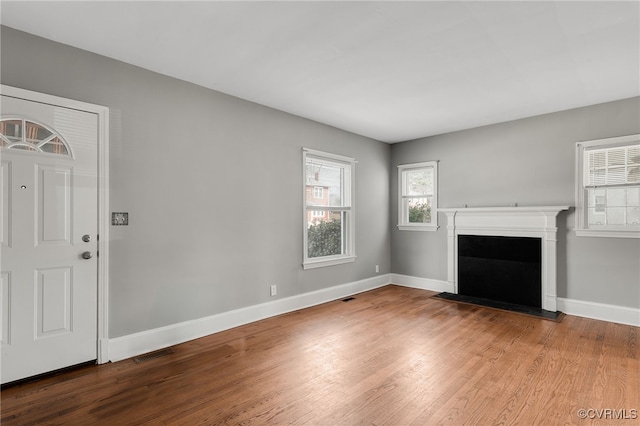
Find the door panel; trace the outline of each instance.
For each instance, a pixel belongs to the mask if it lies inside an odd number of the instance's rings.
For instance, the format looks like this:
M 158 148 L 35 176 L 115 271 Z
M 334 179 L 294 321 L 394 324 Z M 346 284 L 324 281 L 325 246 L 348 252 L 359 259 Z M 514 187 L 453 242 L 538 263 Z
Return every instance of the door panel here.
M 2 206 L 1 210 L 2 216 L 0 219 L 1 223 L 0 230 L 0 245 L 9 248 L 11 245 L 10 231 L 12 227 L 11 224 L 11 193 L 10 189 L 11 185 L 10 179 L 11 175 L 11 162 L 2 161 L 0 164 L 1 171 L 0 176 L 1 181 L 0 189 L 2 192 L 0 199 Z
M 0 151 L 2 158 L 2 240 L 0 308 L 2 343 L 1 380 L 5 383 L 80 363 L 97 359 L 97 231 L 98 227 L 97 192 L 97 154 L 98 118 L 96 114 L 4 96 L 1 100 L 2 119 L 12 119 L 0 124 L 0 134 L 5 134 Z M 86 251 L 93 253 L 91 259 L 84 259 L 81 254 Z M 81 241 L 84 234 L 92 236 L 90 242 Z
M 71 200 L 73 188 L 71 184 L 72 171 L 69 167 L 61 168 L 55 168 L 38 165 L 38 182 L 36 203 L 37 217 L 36 224 L 37 230 L 37 240 L 39 244 L 70 244 L 71 214 Z
M 37 271 L 37 277 L 36 300 L 37 305 L 36 316 L 36 337 L 41 338 L 56 334 L 71 332 L 70 326 L 71 322 L 72 303 L 71 296 L 72 291 L 71 284 L 71 268 L 67 267 L 65 268 L 56 268 L 41 270 Z
M 1 332 L 0 341 L 1 344 L 10 344 L 10 315 L 9 306 L 11 282 L 9 273 L 4 273 L 0 273 L 0 321 L 0 334 Z

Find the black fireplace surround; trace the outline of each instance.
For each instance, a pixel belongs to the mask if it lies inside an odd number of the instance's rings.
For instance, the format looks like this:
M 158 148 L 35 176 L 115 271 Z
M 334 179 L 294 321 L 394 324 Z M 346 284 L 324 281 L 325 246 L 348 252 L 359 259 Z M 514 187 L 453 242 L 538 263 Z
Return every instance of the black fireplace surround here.
M 458 235 L 458 294 L 536 308 L 542 308 L 542 242 L 541 238 L 468 235 Z

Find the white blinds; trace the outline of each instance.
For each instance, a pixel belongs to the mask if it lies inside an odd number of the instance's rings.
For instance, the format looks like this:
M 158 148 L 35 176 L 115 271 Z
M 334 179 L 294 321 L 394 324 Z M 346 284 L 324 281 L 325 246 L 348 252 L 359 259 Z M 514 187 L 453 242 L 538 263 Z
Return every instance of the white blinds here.
M 590 150 L 585 151 L 585 187 L 590 188 L 619 186 L 636 185 L 640 185 L 640 144 Z

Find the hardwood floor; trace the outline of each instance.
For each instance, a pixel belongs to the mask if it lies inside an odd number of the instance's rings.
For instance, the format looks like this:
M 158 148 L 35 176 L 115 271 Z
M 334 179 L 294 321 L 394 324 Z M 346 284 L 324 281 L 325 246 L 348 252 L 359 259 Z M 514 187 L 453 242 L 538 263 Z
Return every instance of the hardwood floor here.
M 432 299 L 432 292 L 395 286 L 388 286 L 357 295 L 351 302 L 337 301 L 257 322 L 173 347 L 173 353 L 138 363 L 132 359 L 110 364 L 91 366 L 2 390 L 1 425 L 57 424 L 96 425 L 170 424 L 175 425 L 258 424 L 331 425 L 476 425 L 638 424 L 640 405 L 640 359 L 638 355 L 639 328 L 569 316 L 558 323 L 517 314 Z M 579 418 L 578 409 L 590 410 L 586 421 Z

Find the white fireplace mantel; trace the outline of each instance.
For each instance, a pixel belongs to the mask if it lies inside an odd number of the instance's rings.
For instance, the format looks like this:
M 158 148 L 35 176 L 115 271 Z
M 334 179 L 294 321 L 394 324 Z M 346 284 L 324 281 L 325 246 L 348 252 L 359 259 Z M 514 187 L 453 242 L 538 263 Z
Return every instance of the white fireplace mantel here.
M 542 239 L 542 309 L 557 312 L 557 284 L 556 280 L 557 248 L 557 227 L 556 218 L 561 211 L 568 210 L 570 206 L 533 206 L 531 207 L 490 207 L 458 208 L 442 208 L 437 210 L 446 214 L 447 218 L 448 248 L 448 281 L 454 289 L 454 293 L 458 293 L 458 249 L 457 245 L 458 235 L 477 235 L 531 237 Z

